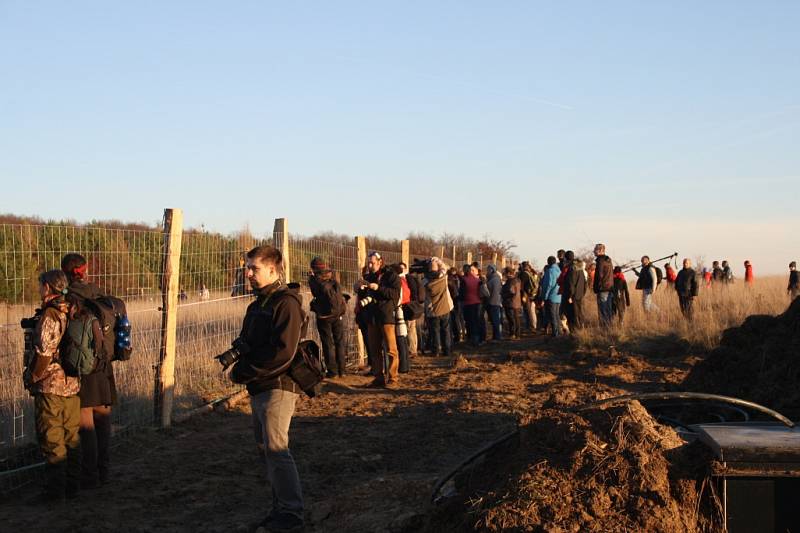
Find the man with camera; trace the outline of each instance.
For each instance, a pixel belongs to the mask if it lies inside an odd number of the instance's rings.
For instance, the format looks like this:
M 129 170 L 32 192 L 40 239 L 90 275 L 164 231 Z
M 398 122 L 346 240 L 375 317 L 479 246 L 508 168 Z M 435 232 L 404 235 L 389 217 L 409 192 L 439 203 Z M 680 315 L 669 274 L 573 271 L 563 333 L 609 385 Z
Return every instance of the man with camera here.
M 369 323 L 367 339 L 371 347 L 369 351 L 372 358 L 370 362 L 375 378 L 369 386 L 383 387 L 396 385 L 398 380 L 399 360 L 395 331 L 396 309 L 399 304 L 401 282 L 394 270 L 386 267 L 379 252 L 373 251 L 368 256 L 368 273 L 360 284 L 359 294 L 361 306 L 367 314 Z M 384 361 L 383 349 L 385 343 L 388 360 L 388 369 Z
M 239 338 L 234 341 L 233 348 L 216 357 L 225 368 L 232 363 L 231 380 L 245 385 L 250 396 L 256 440 L 265 450 L 267 473 L 272 492 L 272 510 L 260 525 L 270 531 L 300 531 L 303 527 L 303 499 L 298 472 L 289 447 L 289 428 L 300 388 L 287 373 L 300 341 L 304 318 L 301 296 L 282 281 L 282 253 L 272 246 L 258 246 L 247 253 L 245 273 L 257 298 L 247 308 Z

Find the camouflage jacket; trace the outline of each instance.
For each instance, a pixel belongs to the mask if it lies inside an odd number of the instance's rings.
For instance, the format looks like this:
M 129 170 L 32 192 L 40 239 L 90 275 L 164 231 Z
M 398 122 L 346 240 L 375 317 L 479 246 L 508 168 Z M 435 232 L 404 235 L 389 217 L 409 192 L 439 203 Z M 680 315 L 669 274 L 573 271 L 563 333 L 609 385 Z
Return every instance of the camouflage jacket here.
M 78 377 L 67 376 L 59 360 L 59 345 L 67 324 L 67 305 L 64 301 L 57 304 L 50 304 L 45 307 L 41 318 L 37 323 L 34 335 L 34 349 L 33 360 L 28 365 L 26 381 L 31 383 L 30 389 L 33 394 L 52 394 L 65 397 L 72 396 L 78 393 L 80 389 L 80 382 Z

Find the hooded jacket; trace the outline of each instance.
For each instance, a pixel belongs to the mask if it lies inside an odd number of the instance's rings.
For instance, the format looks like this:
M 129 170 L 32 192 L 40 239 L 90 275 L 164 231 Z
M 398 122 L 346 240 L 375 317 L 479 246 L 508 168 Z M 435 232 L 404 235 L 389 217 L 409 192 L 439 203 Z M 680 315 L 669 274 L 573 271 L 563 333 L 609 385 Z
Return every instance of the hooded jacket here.
M 502 291 L 503 301 L 503 307 L 513 309 L 521 309 L 522 305 L 521 296 L 522 292 L 521 287 L 521 282 L 519 278 L 514 276 L 508 278 L 503 285 Z
M 567 299 L 571 298 L 575 301 L 580 301 L 584 298 L 587 288 L 587 276 L 584 269 L 584 265 L 583 261 L 577 259 L 572 261 L 562 286 L 562 298 Z
M 561 271 L 557 263 L 546 267 L 540 283 L 540 288 L 542 300 L 554 303 L 561 303 L 562 296 L 558 291 L 559 289 L 557 281 Z
M 247 353 L 243 353 L 230 373 L 233 380 L 239 383 L 245 383 L 250 396 L 272 389 L 281 389 L 298 393 L 300 389 L 285 372 L 275 376 L 276 372 L 287 364 L 295 355 L 302 333 L 305 317 L 302 307 L 302 298 L 296 289 L 290 289 L 280 281 L 256 291 L 257 298 L 247 308 L 240 336 L 248 347 Z
M 79 377 L 67 376 L 61 364 L 59 345 L 66 330 L 68 305 L 63 298 L 59 297 L 48 302 L 43 308 L 41 316 L 36 325 L 34 333 L 34 352 L 32 356 L 32 360 L 27 362 L 25 381 L 29 383 L 31 392 L 35 394 L 52 394 L 57 396 L 68 397 L 78 394 L 80 387 Z
M 502 296 L 502 281 L 500 275 L 498 274 L 494 265 L 491 264 L 487 266 L 487 271 L 486 288 L 488 292 L 488 305 L 501 306 L 503 305 Z

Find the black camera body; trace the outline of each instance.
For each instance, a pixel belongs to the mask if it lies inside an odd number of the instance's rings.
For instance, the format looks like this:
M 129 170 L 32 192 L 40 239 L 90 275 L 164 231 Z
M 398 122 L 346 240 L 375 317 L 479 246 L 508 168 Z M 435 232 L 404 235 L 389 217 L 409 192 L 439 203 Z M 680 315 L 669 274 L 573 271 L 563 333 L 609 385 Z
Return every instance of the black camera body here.
M 247 355 L 250 351 L 249 345 L 239 337 L 232 342 L 231 348 L 221 354 L 214 357 L 219 361 L 223 368 L 223 372 L 236 362 L 243 356 Z
M 417 274 L 428 274 L 431 270 L 432 261 L 428 258 L 429 259 L 414 259 L 412 265 L 409 266 L 409 272 Z

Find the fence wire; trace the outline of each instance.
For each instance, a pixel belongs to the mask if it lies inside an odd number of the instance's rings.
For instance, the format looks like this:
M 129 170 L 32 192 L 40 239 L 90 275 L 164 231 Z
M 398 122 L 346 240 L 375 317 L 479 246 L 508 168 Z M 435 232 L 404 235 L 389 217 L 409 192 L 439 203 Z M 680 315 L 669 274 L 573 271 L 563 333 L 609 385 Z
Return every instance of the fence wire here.
M 22 385 L 23 351 L 23 338 L 19 320 L 32 315 L 39 303 L 38 276 L 43 271 L 60 268 L 61 257 L 70 252 L 82 253 L 88 259 L 88 280 L 98 285 L 107 293 L 121 296 L 126 300 L 131 321 L 135 324 L 134 359 L 123 364 L 115 363 L 115 377 L 120 399 L 113 409 L 112 421 L 116 434 L 141 424 L 152 424 L 153 369 L 158 359 L 161 333 L 161 283 L 163 259 L 163 232 L 159 230 L 137 230 L 102 227 L 83 227 L 23 224 L 1 224 L 0 229 L 0 327 L 0 490 L 11 490 L 31 479 L 26 475 L 2 475 L 39 462 L 38 449 L 35 444 L 35 436 L 32 398 Z
M 22 385 L 23 341 L 20 319 L 31 316 L 39 303 L 38 276 L 43 271 L 60 268 L 61 257 L 73 251 L 82 254 L 88 260 L 88 280 L 106 292 L 124 299 L 133 328 L 133 356 L 130 361 L 113 363 L 119 400 L 111 412 L 115 436 L 154 425 L 154 376 L 158 367 L 162 333 L 162 288 L 166 236 L 162 228 L 147 228 L 18 224 L 0 224 L 0 492 L 9 492 L 31 481 L 41 460 L 36 444 L 32 399 Z M 354 294 L 354 285 L 363 275 L 364 264 L 359 264 L 357 246 L 341 242 L 328 242 L 295 235 L 276 233 L 268 238 L 257 238 L 245 233 L 231 237 L 188 229 L 182 235 L 173 414 L 187 411 L 240 389 L 223 374 L 213 357 L 228 348 L 239 332 L 244 313 L 253 296 L 245 272 L 245 253 L 255 245 L 272 244 L 281 249 L 289 246 L 287 278 L 300 285 L 305 311 L 310 314 L 309 337 L 320 341 L 313 314 L 309 308 L 311 297 L 307 279 L 312 258 L 319 257 L 332 268 L 345 293 Z M 361 364 L 352 299 L 344 316 L 348 367 Z M 401 262 L 399 243 L 396 249 L 379 250 L 387 265 Z

